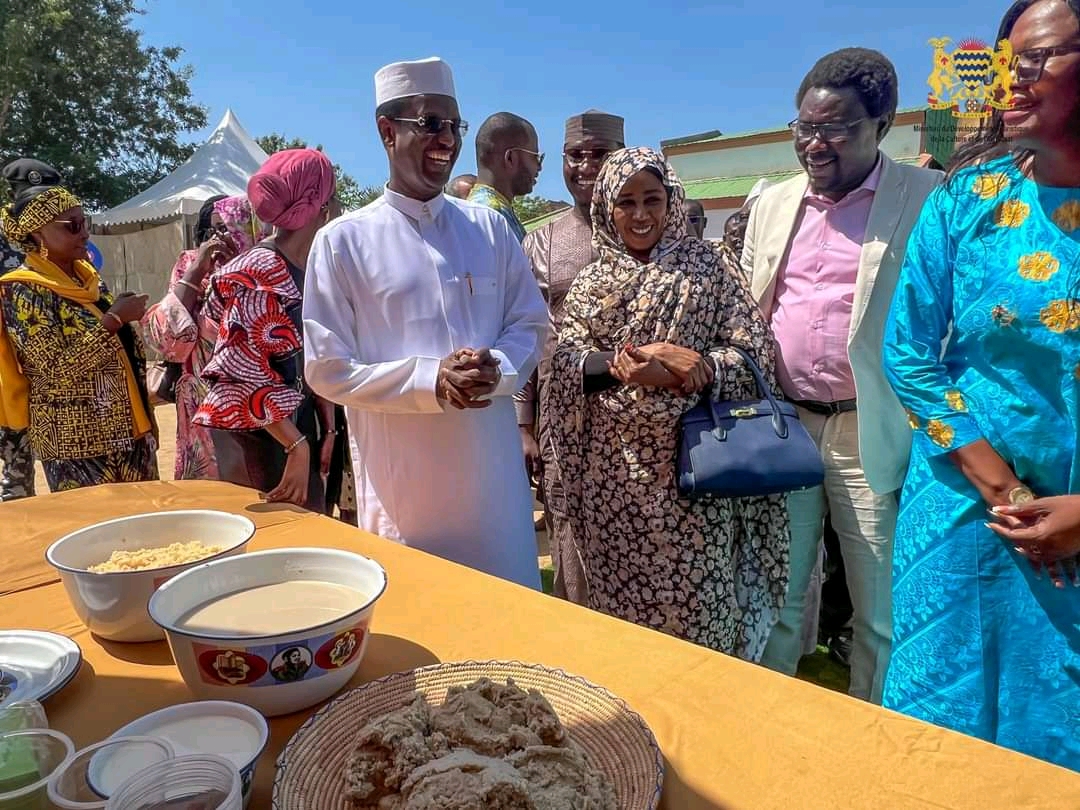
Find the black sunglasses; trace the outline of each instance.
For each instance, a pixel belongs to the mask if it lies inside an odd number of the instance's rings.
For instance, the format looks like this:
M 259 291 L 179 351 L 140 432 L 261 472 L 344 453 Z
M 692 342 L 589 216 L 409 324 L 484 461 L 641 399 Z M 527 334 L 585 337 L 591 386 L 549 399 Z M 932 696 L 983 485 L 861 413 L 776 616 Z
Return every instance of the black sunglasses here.
M 57 219 L 53 221 L 64 225 L 66 230 L 73 235 L 80 235 L 84 230 L 89 231 L 91 224 L 91 220 L 89 216 L 85 216 L 81 218 L 69 219 Z
M 431 135 L 439 135 L 448 125 L 455 136 L 461 137 L 467 133 L 469 126 L 468 122 L 460 119 L 454 119 L 423 115 L 416 118 L 395 117 L 390 119 L 395 122 L 409 123 L 422 132 Z

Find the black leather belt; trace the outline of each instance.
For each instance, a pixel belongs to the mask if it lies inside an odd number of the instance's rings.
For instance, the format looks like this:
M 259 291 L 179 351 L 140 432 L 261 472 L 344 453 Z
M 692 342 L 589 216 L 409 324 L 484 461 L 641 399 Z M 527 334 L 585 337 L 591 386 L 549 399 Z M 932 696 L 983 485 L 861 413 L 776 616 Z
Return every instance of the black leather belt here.
M 807 400 L 793 400 L 794 404 L 816 414 L 825 415 L 834 415 L 847 412 L 851 412 L 856 410 L 856 399 L 848 399 L 831 402 L 827 402 Z

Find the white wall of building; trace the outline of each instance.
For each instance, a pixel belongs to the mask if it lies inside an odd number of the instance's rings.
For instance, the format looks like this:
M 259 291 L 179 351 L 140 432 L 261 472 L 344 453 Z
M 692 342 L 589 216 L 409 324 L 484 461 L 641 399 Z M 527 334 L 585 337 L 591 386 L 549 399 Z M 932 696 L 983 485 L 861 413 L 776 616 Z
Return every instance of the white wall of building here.
M 729 209 L 710 209 L 705 211 L 707 221 L 705 233 L 705 238 L 722 240 L 724 224 L 729 216 L 740 209 L 734 208 Z

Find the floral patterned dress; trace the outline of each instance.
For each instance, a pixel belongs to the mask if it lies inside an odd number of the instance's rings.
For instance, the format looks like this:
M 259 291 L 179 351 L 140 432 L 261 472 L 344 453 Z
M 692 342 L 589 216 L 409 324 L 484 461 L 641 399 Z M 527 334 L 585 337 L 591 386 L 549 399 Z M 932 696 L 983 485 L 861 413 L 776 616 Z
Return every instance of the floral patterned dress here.
M 757 392 L 754 378 L 732 346 L 746 349 L 772 383 L 775 363 L 772 337 L 737 268 L 726 264 L 718 247 L 686 235 L 682 188 L 662 157 L 648 148 L 614 152 L 601 171 L 592 210 L 594 237 L 601 258 L 581 271 L 568 296 L 548 394 L 544 402 L 566 495 L 567 512 L 580 545 L 592 608 L 749 660 L 759 660 L 785 594 L 788 576 L 788 520 L 784 496 L 684 499 L 677 491 L 675 471 L 680 417 L 700 400 L 658 388 L 616 385 L 595 393 L 585 393 L 582 370 L 588 353 L 664 341 L 711 355 L 719 371 L 711 395 L 724 399 L 750 399 Z M 616 233 L 610 211 L 625 181 L 644 168 L 659 172 L 670 192 L 666 229 L 648 264 L 630 257 Z
M 986 505 L 975 488 L 954 466 L 947 453 L 982 438 L 988 441 L 1025 484 L 1041 497 L 1080 492 L 1080 305 L 1076 300 L 1080 271 L 1080 189 L 1046 188 L 1026 178 L 1008 156 L 961 172 L 931 195 L 912 234 L 885 335 L 885 367 L 915 431 L 909 471 L 902 495 L 894 548 L 893 650 L 883 696 L 886 707 L 1080 771 L 1080 588 L 1055 588 L 986 526 Z
M 209 385 L 199 376 L 212 355 L 217 335 L 217 323 L 203 315 L 209 287 L 209 277 L 204 281 L 202 293 L 192 313 L 172 290 L 198 259 L 198 250 L 188 250 L 180 254 L 171 274 L 169 290 L 163 299 L 149 309 L 143 319 L 147 344 L 169 362 L 181 364 L 182 370 L 176 384 L 177 435 L 174 477 L 179 480 L 192 479 L 218 480 L 219 472 L 212 439 L 208 428 L 193 423 L 192 419 L 207 393 Z M 243 197 L 228 197 L 214 203 L 214 210 L 221 218 L 239 254 L 249 251 L 263 232 L 262 227 L 253 217 L 249 202 Z

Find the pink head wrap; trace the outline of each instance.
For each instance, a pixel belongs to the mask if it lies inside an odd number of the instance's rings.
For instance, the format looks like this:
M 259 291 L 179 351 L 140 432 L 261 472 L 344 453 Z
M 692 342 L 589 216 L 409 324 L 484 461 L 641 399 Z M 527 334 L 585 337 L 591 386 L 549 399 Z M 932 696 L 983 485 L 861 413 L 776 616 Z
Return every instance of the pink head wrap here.
M 248 185 L 248 197 L 259 219 L 283 230 L 297 230 L 311 223 L 335 191 L 334 169 L 329 159 L 319 151 L 312 149 L 292 149 L 274 153 L 250 179 Z

